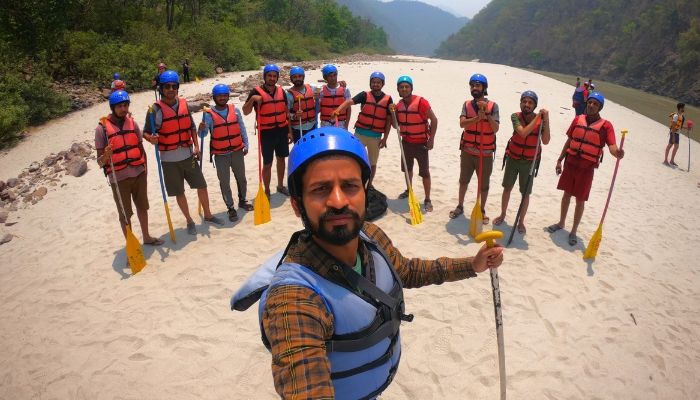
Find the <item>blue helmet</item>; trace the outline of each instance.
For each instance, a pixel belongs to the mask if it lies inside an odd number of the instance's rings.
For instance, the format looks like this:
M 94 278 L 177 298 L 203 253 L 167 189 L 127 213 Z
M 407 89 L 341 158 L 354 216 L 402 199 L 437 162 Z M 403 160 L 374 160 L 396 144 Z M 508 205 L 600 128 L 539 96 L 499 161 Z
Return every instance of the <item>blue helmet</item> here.
M 332 73 L 337 73 L 338 71 L 336 66 L 331 64 L 327 64 L 322 67 L 322 75 L 324 78 L 328 75 Z
M 159 84 L 174 83 L 179 84 L 179 77 L 177 72 L 172 70 L 168 70 L 159 75 Z
M 120 80 L 121 78 L 120 74 L 117 72 L 116 71 L 113 75 L 113 80 Z
M 602 109 L 604 105 L 605 100 L 603 94 L 597 91 L 593 91 L 595 92 L 591 92 L 588 96 L 588 100 L 593 99 L 599 102 L 600 104 L 600 109 Z
M 301 179 L 306 165 L 318 157 L 329 154 L 342 154 L 350 156 L 357 160 L 361 168 L 363 184 L 368 181 L 371 169 L 367 152 L 363 144 L 351 133 L 341 128 L 327 126 L 310 131 L 299 139 L 290 152 L 288 164 L 288 186 L 291 196 L 301 197 Z
M 275 64 L 268 64 L 264 66 L 263 73 L 263 77 L 269 72 L 276 72 L 279 76 L 280 71 L 279 67 Z
M 111 107 L 124 102 L 130 102 L 130 99 L 127 92 L 123 90 L 118 90 L 114 92 L 109 96 L 109 103 L 110 107 Z
M 473 82 L 478 82 L 482 84 L 484 88 L 488 88 L 488 83 L 487 78 L 483 75 L 479 73 L 475 73 L 477 74 L 473 74 L 470 78 L 469 81 L 470 85 Z
M 212 95 L 214 96 L 223 95 L 230 95 L 230 90 L 228 86 L 224 84 L 218 84 L 213 87 L 212 91 Z
M 534 102 L 536 107 L 538 103 L 538 98 L 537 94 L 533 91 L 529 90 L 525 90 L 527 91 L 522 92 L 521 96 L 521 100 L 526 97 L 531 98 Z
M 305 76 L 305 72 L 303 68 L 299 66 L 293 66 L 290 70 L 290 76 L 296 75 L 300 75 Z
M 373 78 L 378 78 L 384 83 L 385 81 L 385 77 L 383 73 L 376 71 L 370 75 L 370 83 Z
M 413 81 L 411 77 L 406 75 L 399 77 L 397 81 L 397 86 L 402 83 L 404 82 L 409 84 L 412 88 L 413 86 Z

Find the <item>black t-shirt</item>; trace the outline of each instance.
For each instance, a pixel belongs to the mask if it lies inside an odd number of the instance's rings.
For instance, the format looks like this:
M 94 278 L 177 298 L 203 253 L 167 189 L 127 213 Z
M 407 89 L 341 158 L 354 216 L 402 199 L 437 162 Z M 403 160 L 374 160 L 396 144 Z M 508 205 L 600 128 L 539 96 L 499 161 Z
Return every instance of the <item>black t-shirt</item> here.
M 354 103 L 355 104 L 359 104 L 364 105 L 367 101 L 367 92 L 363 91 L 355 95 L 352 99 Z M 375 99 L 375 102 L 379 102 L 385 95 L 386 94 L 382 91 L 379 95 L 377 95 L 372 92 L 371 92 Z M 392 104 L 394 102 L 393 101 L 390 95 L 388 104 Z

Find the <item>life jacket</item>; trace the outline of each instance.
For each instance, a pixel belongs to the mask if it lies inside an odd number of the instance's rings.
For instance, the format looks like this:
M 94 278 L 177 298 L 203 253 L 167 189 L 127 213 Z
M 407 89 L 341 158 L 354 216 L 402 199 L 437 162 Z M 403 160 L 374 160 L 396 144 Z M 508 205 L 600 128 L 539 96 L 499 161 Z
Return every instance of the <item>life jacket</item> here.
M 429 128 L 428 119 L 420 115 L 419 110 L 419 104 L 423 97 L 417 96 L 413 96 L 407 107 L 405 100 L 400 100 L 396 105 L 396 115 L 400 133 L 403 141 L 410 143 L 423 144 L 427 142 L 429 138 L 430 126 Z
M 673 117 L 678 113 L 674 112 L 669 114 L 669 122 L 670 130 L 673 132 L 677 132 L 681 129 L 683 125 L 685 120 L 685 116 L 678 115 L 678 119 L 674 124 L 673 119 Z
M 465 127 L 461 138 L 460 149 L 465 151 L 469 148 L 485 153 L 494 151 L 496 147 L 496 136 L 489 122 L 484 120 L 469 124 Z M 475 117 L 479 114 L 475 109 L 474 101 L 466 101 L 465 106 L 467 114 L 466 118 L 470 119 Z M 489 114 L 492 112 L 495 102 L 488 100 L 486 107 L 486 113 Z
M 144 154 L 139 143 L 139 138 L 136 132 L 134 120 L 129 113 L 124 119 L 124 123 L 121 128 L 112 122 L 109 117 L 102 118 L 100 123 L 103 127 L 107 137 L 108 143 L 112 148 L 112 162 L 114 166 L 114 170 L 117 171 L 124 169 L 128 166 L 133 166 L 144 165 L 145 161 Z M 112 170 L 110 163 L 107 163 L 103 166 L 105 175 L 111 174 Z
M 345 88 L 338 86 L 335 90 L 335 94 L 332 93 L 325 84 L 322 89 L 322 96 L 320 102 L 320 117 L 321 121 L 331 122 L 331 113 L 345 101 Z M 342 113 L 337 116 L 337 121 L 345 121 L 347 118 L 347 108 Z
M 535 154 L 537 148 L 540 126 L 542 122 L 540 118 L 535 125 L 531 133 L 524 138 L 514 132 L 512 137 L 510 138 L 506 148 L 506 155 L 510 158 L 516 160 L 534 160 L 536 156 L 539 157 L 539 154 Z M 522 126 L 526 126 L 527 124 L 524 119 L 521 112 L 517 112 L 516 114 Z
M 305 93 L 301 93 L 293 88 L 288 89 L 288 91 L 294 98 L 294 109 L 295 113 L 299 106 L 301 106 L 302 113 L 301 118 L 301 123 L 307 123 L 312 121 L 316 122 L 316 111 L 314 95 L 311 85 L 305 84 Z M 302 100 L 298 100 L 300 96 Z
M 269 130 L 275 128 L 287 127 L 288 123 L 288 112 L 284 90 L 278 86 L 275 87 L 274 98 L 265 90 L 259 86 L 254 89 L 262 96 L 262 103 L 257 111 L 259 118 L 259 130 Z
M 162 123 L 157 132 L 158 136 L 158 146 L 160 151 L 169 151 L 177 149 L 179 146 L 188 147 L 192 145 L 192 136 L 191 138 L 192 123 L 191 116 L 188 109 L 186 99 L 180 97 L 178 100 L 178 107 L 177 114 L 171 107 L 161 100 L 156 103 L 160 108 L 162 115 Z
M 228 104 L 228 113 L 225 119 L 213 109 L 207 111 L 211 117 L 213 122 L 213 129 L 210 142 L 210 154 L 223 154 L 242 149 L 244 145 L 243 143 L 239 121 L 233 104 Z
M 353 271 L 350 267 L 341 265 L 341 272 L 351 284 L 341 284 L 327 279 L 317 274 L 311 269 L 295 263 L 282 263 L 286 251 L 281 251 L 263 264 L 234 295 L 231 301 L 231 308 L 242 312 L 260 299 L 258 312 L 263 342 L 269 350 L 269 343 L 263 330 L 262 317 L 266 302 L 267 293 L 270 288 L 287 285 L 304 286 L 319 294 L 334 318 L 334 335 L 326 344 L 327 355 L 330 362 L 332 385 L 337 399 L 370 399 L 379 395 L 392 381 L 400 362 L 401 348 L 399 328 L 401 321 L 411 321 L 413 316 L 404 314 L 404 305 L 401 281 L 388 258 L 374 241 L 360 231 L 360 238 L 367 246 L 373 258 L 376 277 L 376 285 Z M 297 232 L 289 243 L 293 243 L 301 232 Z
M 595 163 L 596 167 L 599 165 L 603 157 L 603 149 L 606 143 L 605 139 L 602 135 L 601 130 L 606 121 L 601 118 L 588 126 L 585 115 L 580 115 L 576 117 L 576 124 L 571 134 L 571 139 L 567 150 L 567 154 L 577 156 Z
M 366 91 L 366 102 L 362 107 L 355 124 L 355 128 L 371 130 L 380 134 L 384 133 L 387 121 L 388 108 L 390 96 L 385 93 L 378 103 L 371 91 Z

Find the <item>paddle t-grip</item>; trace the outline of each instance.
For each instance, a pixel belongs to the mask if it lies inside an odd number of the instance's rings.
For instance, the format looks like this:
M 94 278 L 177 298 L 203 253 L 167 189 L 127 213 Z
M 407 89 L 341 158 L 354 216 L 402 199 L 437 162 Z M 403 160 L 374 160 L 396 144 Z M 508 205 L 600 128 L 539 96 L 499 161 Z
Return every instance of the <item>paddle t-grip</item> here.
M 479 234 L 474 238 L 476 242 L 480 243 L 485 241 L 488 248 L 494 247 L 496 239 L 500 239 L 503 238 L 503 232 L 495 230 L 490 231 L 486 231 Z

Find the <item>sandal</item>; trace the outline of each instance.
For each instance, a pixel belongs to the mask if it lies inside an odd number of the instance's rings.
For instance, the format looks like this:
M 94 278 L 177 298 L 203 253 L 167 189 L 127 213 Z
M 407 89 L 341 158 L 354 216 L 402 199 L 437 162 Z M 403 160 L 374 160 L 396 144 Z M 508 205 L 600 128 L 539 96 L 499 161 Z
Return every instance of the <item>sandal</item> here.
M 164 244 L 164 241 L 158 238 L 152 238 L 152 240 L 147 242 L 145 240 L 143 243 L 144 245 L 155 246 L 159 246 Z
M 247 211 L 252 211 L 254 210 L 254 206 L 245 200 L 239 202 L 239 208 L 243 209 Z
M 549 226 L 545 229 L 550 233 L 553 233 L 562 229 L 562 227 L 557 224 L 553 224 Z
M 569 234 L 568 239 L 568 244 L 571 246 L 573 246 L 577 244 L 577 239 L 575 235 L 573 234 Z
M 501 216 L 499 216 L 495 218 L 493 222 L 493 225 L 498 226 L 502 224 L 504 222 L 505 218 Z
M 454 219 L 463 214 L 464 213 L 463 206 L 459 205 L 455 207 L 455 209 L 449 212 L 449 215 L 450 219 Z
M 282 186 L 278 186 L 277 188 L 277 192 L 289 197 L 290 195 L 290 193 L 286 187 Z
M 404 199 L 408 197 L 409 196 L 409 192 L 410 191 L 406 190 L 405 191 L 401 193 L 398 197 L 398 199 Z
M 424 202 L 424 206 L 425 212 L 432 212 L 433 210 L 433 206 L 431 200 L 427 199 Z

